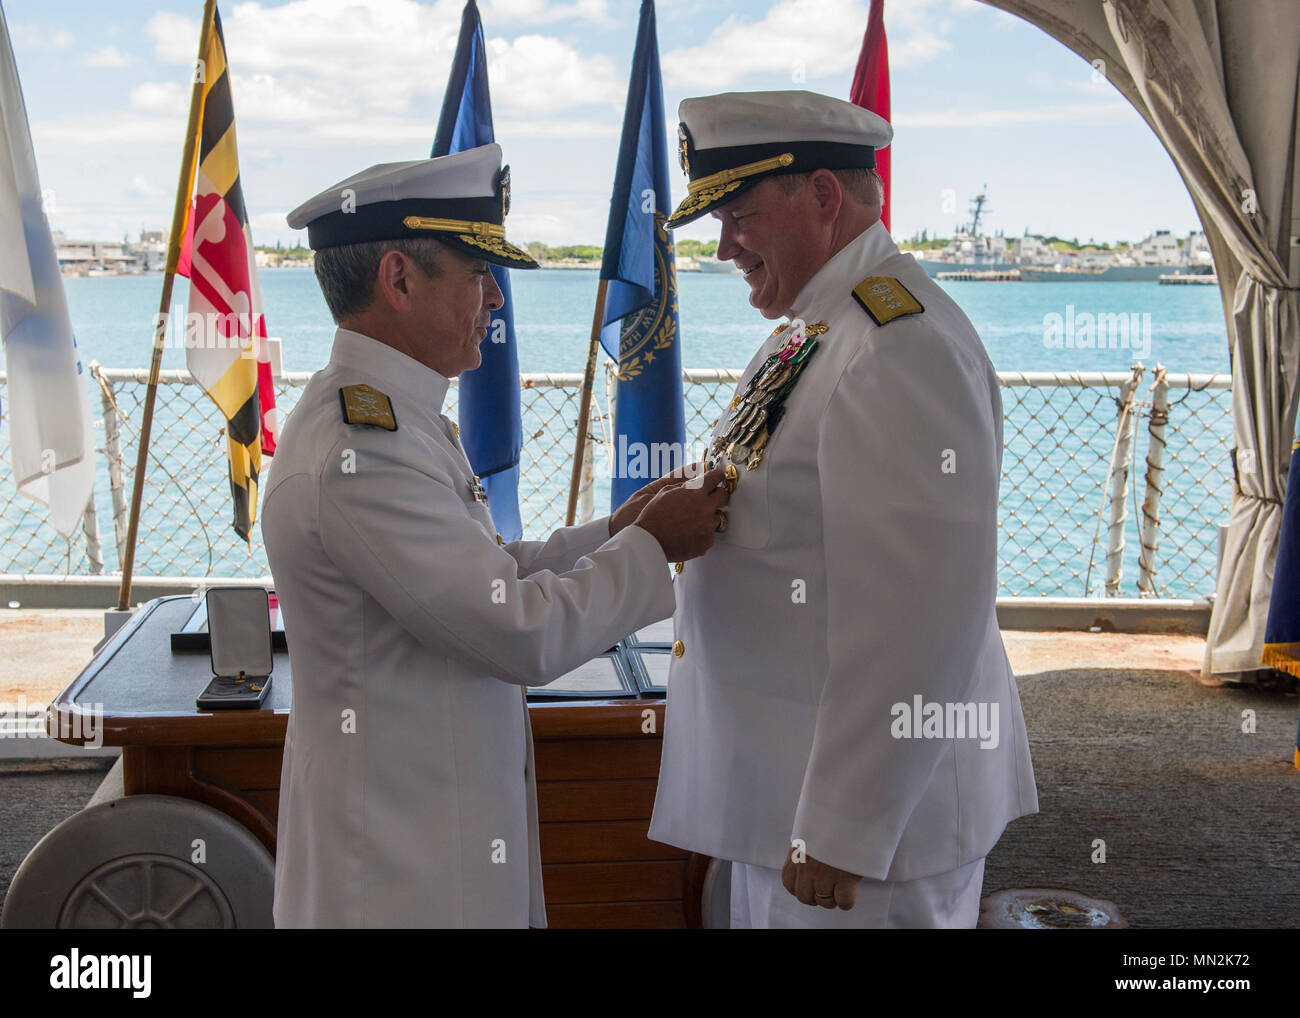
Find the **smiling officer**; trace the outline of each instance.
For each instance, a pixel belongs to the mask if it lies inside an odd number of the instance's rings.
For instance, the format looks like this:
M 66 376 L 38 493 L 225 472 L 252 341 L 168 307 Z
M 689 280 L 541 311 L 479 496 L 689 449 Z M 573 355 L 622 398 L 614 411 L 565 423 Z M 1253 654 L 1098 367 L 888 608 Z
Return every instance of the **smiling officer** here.
M 687 565 L 678 579 L 675 625 L 681 651 L 671 665 L 663 756 L 650 837 L 732 863 L 732 926 L 974 926 L 978 913 L 984 859 L 1009 821 L 1038 808 L 1021 706 L 996 623 L 997 507 L 1003 436 L 999 382 L 977 334 L 959 308 L 888 235 L 873 154 L 893 137 L 889 123 L 854 104 L 807 92 L 769 92 L 688 98 L 680 105 L 681 158 L 690 181 L 686 198 L 666 223 L 671 229 L 710 214 L 721 224 L 717 256 L 743 270 L 753 306 L 781 324 L 755 354 L 711 438 L 709 465 L 724 468 L 733 487 L 728 526 L 707 558 Z M 902 724 L 900 714 L 920 707 L 915 723 Z M 987 736 L 972 719 L 996 720 Z

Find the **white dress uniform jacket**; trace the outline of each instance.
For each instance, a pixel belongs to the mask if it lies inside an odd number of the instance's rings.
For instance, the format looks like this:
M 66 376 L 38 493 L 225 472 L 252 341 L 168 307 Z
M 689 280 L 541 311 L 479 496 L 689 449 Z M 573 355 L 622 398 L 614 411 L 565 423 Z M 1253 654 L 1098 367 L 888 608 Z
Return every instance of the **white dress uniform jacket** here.
M 675 629 L 682 654 L 671 666 L 661 770 L 650 838 L 712 856 L 779 870 L 795 838 L 813 858 L 865 877 L 899 882 L 950 871 L 985 856 L 1010 820 L 1037 811 L 1036 789 L 1018 693 L 996 623 L 997 511 L 1003 424 L 999 383 L 977 333 L 961 311 L 877 222 L 834 256 L 807 284 L 792 308 L 796 318 L 829 326 L 786 402 L 787 410 L 754 471 L 738 463 L 739 480 L 728 506 L 730 524 L 706 557 L 686 564 L 676 583 Z M 898 704 L 985 704 L 988 718 L 996 708 L 996 746 L 931 727 L 931 737 L 894 738 Z M 876 325 L 852 294 L 868 276 L 895 277 L 923 304 L 924 312 Z M 754 356 L 737 391 L 786 338 L 774 334 Z
M 610 539 L 607 518 L 556 532 L 548 541 L 499 545 L 487 505 L 473 497 L 473 472 L 442 410 L 448 379 L 379 341 L 339 329 L 328 366 L 314 376 L 286 425 L 267 483 L 262 528 L 288 635 L 294 693 L 283 762 L 279 807 L 274 916 L 279 927 L 545 926 L 530 734 L 523 686 L 549 682 L 600 653 L 636 628 L 672 614 L 672 583 L 662 548 L 647 531 L 631 525 Z M 398 430 L 344 423 L 339 389 L 361 382 L 390 396 Z

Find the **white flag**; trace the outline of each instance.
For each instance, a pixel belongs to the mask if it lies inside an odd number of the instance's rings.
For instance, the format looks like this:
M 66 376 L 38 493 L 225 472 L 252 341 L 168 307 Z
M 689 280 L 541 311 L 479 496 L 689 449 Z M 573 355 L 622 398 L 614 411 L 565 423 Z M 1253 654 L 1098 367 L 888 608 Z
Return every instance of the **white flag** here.
M 3 410 L 8 420 L 12 468 L 19 493 L 47 505 L 51 525 L 68 539 L 74 534 L 91 497 L 94 481 L 94 456 L 87 382 L 73 334 L 54 245 L 44 210 L 27 116 L 5 17 L 0 8 L 0 336 L 4 343 L 7 373 Z

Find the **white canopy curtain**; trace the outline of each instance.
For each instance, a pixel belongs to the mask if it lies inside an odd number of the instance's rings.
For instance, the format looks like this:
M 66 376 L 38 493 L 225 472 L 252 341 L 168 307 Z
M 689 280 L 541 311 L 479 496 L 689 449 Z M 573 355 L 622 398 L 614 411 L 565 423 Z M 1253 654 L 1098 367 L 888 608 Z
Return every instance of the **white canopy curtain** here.
M 1260 667 L 1297 406 L 1297 364 L 1300 359 L 1300 206 L 1300 144 L 1300 2 L 1296 0 L 982 0 L 1034 24 L 1096 66 L 1146 120 L 1169 153 L 1190 192 L 1214 256 L 1225 314 L 1234 382 L 1234 493 L 1203 666 L 1206 675 L 1242 672 Z

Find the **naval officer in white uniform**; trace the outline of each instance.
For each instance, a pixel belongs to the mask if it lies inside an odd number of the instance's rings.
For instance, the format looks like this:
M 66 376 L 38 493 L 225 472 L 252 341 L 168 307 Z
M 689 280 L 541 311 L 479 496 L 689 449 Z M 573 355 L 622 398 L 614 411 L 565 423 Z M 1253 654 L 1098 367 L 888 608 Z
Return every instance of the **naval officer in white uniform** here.
M 676 582 L 675 634 L 660 777 L 650 837 L 732 863 L 731 925 L 766 927 L 973 927 L 977 921 L 984 859 L 1009 821 L 1037 810 L 1036 790 L 1018 692 L 1001 641 L 995 612 L 997 516 L 1003 422 L 998 380 L 976 332 L 960 309 L 890 237 L 882 222 L 873 151 L 889 143 L 893 130 L 881 117 L 846 102 L 806 92 L 724 94 L 684 100 L 680 108 L 680 151 L 689 194 L 666 223 L 671 229 L 710 213 L 721 225 L 717 256 L 744 270 L 752 305 L 780 324 L 751 359 L 731 404 L 714 429 L 706 463 L 725 466 L 733 488 L 728 527 L 706 559 L 686 564 Z
M 670 559 L 701 554 L 710 545 L 728 494 L 718 475 L 701 490 L 656 481 L 612 517 L 557 531 L 546 541 L 502 544 L 453 424 L 441 412 L 451 377 L 478 366 L 490 310 L 502 304 L 487 263 L 535 269 L 535 262 L 504 238 L 509 185 L 497 145 L 440 158 L 377 166 L 343 181 L 291 213 L 289 225 L 307 228 L 320 283 L 338 328 L 328 366 L 313 377 L 285 426 L 267 483 L 262 528 L 288 635 L 294 687 L 280 789 L 274 912 L 276 926 L 545 926 L 530 738 L 524 686 L 552 682 L 636 629 L 673 612 Z

